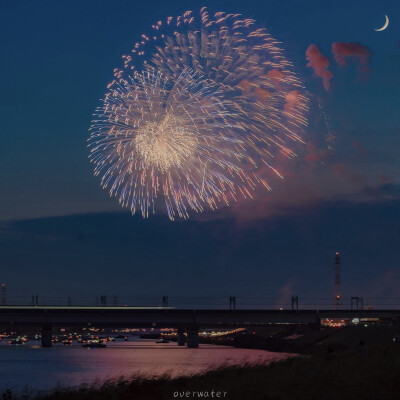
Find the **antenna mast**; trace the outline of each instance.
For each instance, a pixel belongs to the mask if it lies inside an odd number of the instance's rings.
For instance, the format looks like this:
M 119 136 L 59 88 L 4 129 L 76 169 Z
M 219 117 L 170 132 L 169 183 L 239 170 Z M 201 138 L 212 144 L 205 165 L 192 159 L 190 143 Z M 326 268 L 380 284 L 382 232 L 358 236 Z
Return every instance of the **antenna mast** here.
M 336 252 L 335 261 L 335 275 L 334 286 L 335 290 L 334 297 L 334 305 L 337 310 L 342 308 L 341 289 L 340 267 L 341 262 L 340 259 L 339 252 Z

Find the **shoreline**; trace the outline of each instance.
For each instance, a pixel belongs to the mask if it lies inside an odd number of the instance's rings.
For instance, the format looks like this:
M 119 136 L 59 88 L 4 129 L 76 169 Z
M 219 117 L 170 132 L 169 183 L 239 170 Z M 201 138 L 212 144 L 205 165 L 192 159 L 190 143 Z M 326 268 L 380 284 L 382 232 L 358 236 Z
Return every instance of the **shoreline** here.
M 290 400 L 320 400 L 337 398 L 342 400 L 387 399 L 398 399 L 400 394 L 400 382 L 398 378 L 400 371 L 400 346 L 381 347 L 373 349 L 369 354 L 361 354 L 345 351 L 328 356 L 318 355 L 306 357 L 293 357 L 267 365 L 256 365 L 246 364 L 239 366 L 224 366 L 206 372 L 185 377 L 173 378 L 167 375 L 151 379 L 139 376 L 134 376 L 128 379 L 119 379 L 108 381 L 99 386 L 87 386 L 83 385 L 78 388 L 61 387 L 49 393 L 37 393 L 31 397 L 23 397 L 30 400 L 108 400 L 112 399 L 153 400 L 164 400 L 176 398 L 195 398 L 193 392 L 209 393 L 205 397 L 212 398 L 211 393 L 226 392 L 226 396 L 221 398 L 239 400 L 285 399 Z M 12 400 L 19 400 L 18 397 L 11 397 Z
M 330 328 L 300 327 L 294 330 L 280 329 L 256 329 L 252 332 L 243 334 L 236 335 L 232 338 L 203 339 L 202 343 L 208 343 L 218 345 L 226 345 L 238 348 L 264 350 L 272 352 L 285 353 L 303 355 L 312 355 L 323 354 L 329 351 L 337 352 L 349 350 L 349 351 L 356 350 L 360 342 L 363 341 L 368 345 L 376 346 L 383 343 L 390 344 L 395 336 L 400 333 L 400 327 L 372 326 L 367 327 L 361 326 L 350 326 L 352 327 Z
M 200 344 L 200 349 L 189 349 L 185 347 L 178 347 L 176 343 L 162 344 L 155 344 L 154 340 L 141 340 L 137 342 L 122 342 L 121 346 L 112 344 L 105 349 L 97 349 L 90 351 L 78 345 L 70 346 L 56 345 L 51 349 L 41 349 L 33 343 L 22 346 L 3 346 L 2 357 L 4 367 L 10 366 L 7 372 L 5 369 L 0 381 L 0 396 L 6 389 L 10 388 L 14 394 L 22 393 L 26 383 L 30 392 L 43 391 L 50 391 L 58 385 L 78 388 L 83 382 L 89 386 L 96 382 L 100 384 L 110 379 L 118 379 L 122 376 L 128 377 L 137 375 L 146 378 L 157 378 L 168 373 L 172 379 L 203 373 L 224 366 L 242 365 L 246 363 L 258 363 L 267 364 L 287 357 L 287 354 L 279 354 L 253 349 L 241 349 L 230 346 L 218 346 L 211 344 Z M 27 360 L 33 368 L 31 372 L 26 368 L 19 367 L 21 360 Z M 160 362 L 155 361 L 160 356 Z M 77 363 L 76 367 L 72 366 Z
M 293 334 L 291 339 L 285 339 L 282 332 L 267 340 L 264 344 L 285 347 L 288 340 L 291 346 L 304 351 L 296 354 L 292 353 L 283 360 L 272 360 L 267 363 L 243 363 L 239 365 L 224 365 L 202 372 L 173 377 L 169 373 L 154 377 L 134 374 L 129 378 L 115 378 L 98 385 L 82 385 L 75 387 L 59 387 L 50 391 L 32 392 L 27 396 L 19 397 L 12 393 L 6 400 L 120 400 L 158 400 L 178 398 L 197 398 L 197 391 L 208 392 L 206 398 L 213 398 L 217 392 L 226 392 L 225 399 L 268 400 L 284 399 L 289 400 L 330 400 L 334 398 L 343 400 L 394 399 L 400 398 L 400 362 L 400 343 L 392 341 L 392 334 L 398 330 L 394 327 L 373 327 L 367 328 L 353 327 L 324 331 L 311 330 L 303 335 Z M 356 345 L 361 334 L 367 345 L 362 347 Z M 251 335 L 262 337 L 261 332 Z M 246 344 L 254 345 L 258 340 Z M 259 350 L 272 351 L 263 348 Z

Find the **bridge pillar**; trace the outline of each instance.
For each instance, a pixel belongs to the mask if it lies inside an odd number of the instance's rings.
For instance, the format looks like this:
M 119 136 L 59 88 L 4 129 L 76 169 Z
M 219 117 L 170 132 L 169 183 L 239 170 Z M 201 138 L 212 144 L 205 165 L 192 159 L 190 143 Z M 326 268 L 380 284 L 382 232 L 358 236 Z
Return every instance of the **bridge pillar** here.
M 199 347 L 199 341 L 198 328 L 194 328 L 192 327 L 193 328 L 188 328 L 187 335 L 187 347 L 190 348 L 195 348 Z
M 52 345 L 52 325 L 50 324 L 44 324 L 42 325 L 41 338 L 41 346 L 44 347 L 51 347 Z
M 180 346 L 184 346 L 186 342 L 186 338 L 184 334 L 184 329 L 180 328 L 177 331 L 177 344 Z

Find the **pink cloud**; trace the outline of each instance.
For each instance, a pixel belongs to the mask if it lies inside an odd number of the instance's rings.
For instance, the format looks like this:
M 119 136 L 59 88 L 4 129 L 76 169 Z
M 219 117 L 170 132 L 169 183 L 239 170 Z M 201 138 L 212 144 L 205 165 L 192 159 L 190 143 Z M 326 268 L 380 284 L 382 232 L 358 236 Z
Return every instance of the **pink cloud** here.
M 350 181 L 354 183 L 361 183 L 363 182 L 363 178 L 361 175 L 353 173 L 354 172 L 349 171 L 345 164 L 339 163 L 340 164 L 335 164 L 331 167 L 333 172 L 335 173 L 335 175 L 346 180 Z
M 294 292 L 294 282 L 292 277 L 283 287 L 280 288 L 280 297 L 277 303 L 276 304 L 277 307 L 286 307 L 290 305 L 290 299 Z
M 329 154 L 327 150 L 323 149 L 317 149 L 316 151 L 305 154 L 304 159 L 306 162 L 311 163 L 316 163 L 324 160 L 328 155 Z
M 291 112 L 300 101 L 299 96 L 301 95 L 299 91 L 295 90 L 291 91 L 286 95 L 286 102 L 284 106 L 285 111 L 287 112 Z
M 354 42 L 333 42 L 332 45 L 332 52 L 339 66 L 345 66 L 347 62 L 347 57 L 355 57 L 359 63 L 361 71 L 368 72 L 368 62 L 370 54 L 371 54 L 368 48 L 358 43 Z
M 326 90 L 330 90 L 330 80 L 333 76 L 332 72 L 328 70 L 330 64 L 329 59 L 322 54 L 319 49 L 317 45 L 311 44 L 306 51 L 306 57 L 309 62 L 308 62 L 307 66 L 313 68 L 315 74 L 323 79 L 323 85 Z
M 267 76 L 271 81 L 273 85 L 276 89 L 279 89 L 281 83 L 284 77 L 284 74 L 280 71 L 276 69 L 271 69 L 267 74 Z
M 256 88 L 254 91 L 255 94 L 258 100 L 261 101 L 261 102 L 266 100 L 272 94 L 269 91 L 262 88 Z
M 283 80 L 282 79 L 284 75 L 282 72 L 276 69 L 271 69 L 273 70 L 268 71 L 267 76 L 268 77 L 272 79 L 281 80 Z

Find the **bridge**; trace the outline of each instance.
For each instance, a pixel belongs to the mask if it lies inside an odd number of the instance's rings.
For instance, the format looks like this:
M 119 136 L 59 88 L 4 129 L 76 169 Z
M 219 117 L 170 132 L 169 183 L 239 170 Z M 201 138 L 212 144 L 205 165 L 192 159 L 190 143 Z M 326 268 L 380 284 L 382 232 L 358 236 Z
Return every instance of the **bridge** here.
M 310 324 L 319 325 L 322 319 L 338 319 L 373 318 L 397 323 L 400 319 L 400 309 L 364 310 L 359 309 L 335 310 L 314 310 L 238 309 L 179 309 L 166 306 L 155 307 L 103 306 L 36 306 L 2 305 L 0 309 L 0 326 L 16 328 L 27 326 L 37 326 L 42 328 L 42 347 L 51 347 L 52 327 L 97 327 L 101 328 L 114 327 L 161 328 L 165 327 L 178 329 L 178 344 L 182 346 L 185 342 L 185 333 L 188 347 L 198 347 L 198 334 L 199 328 L 259 327 L 274 324 Z

